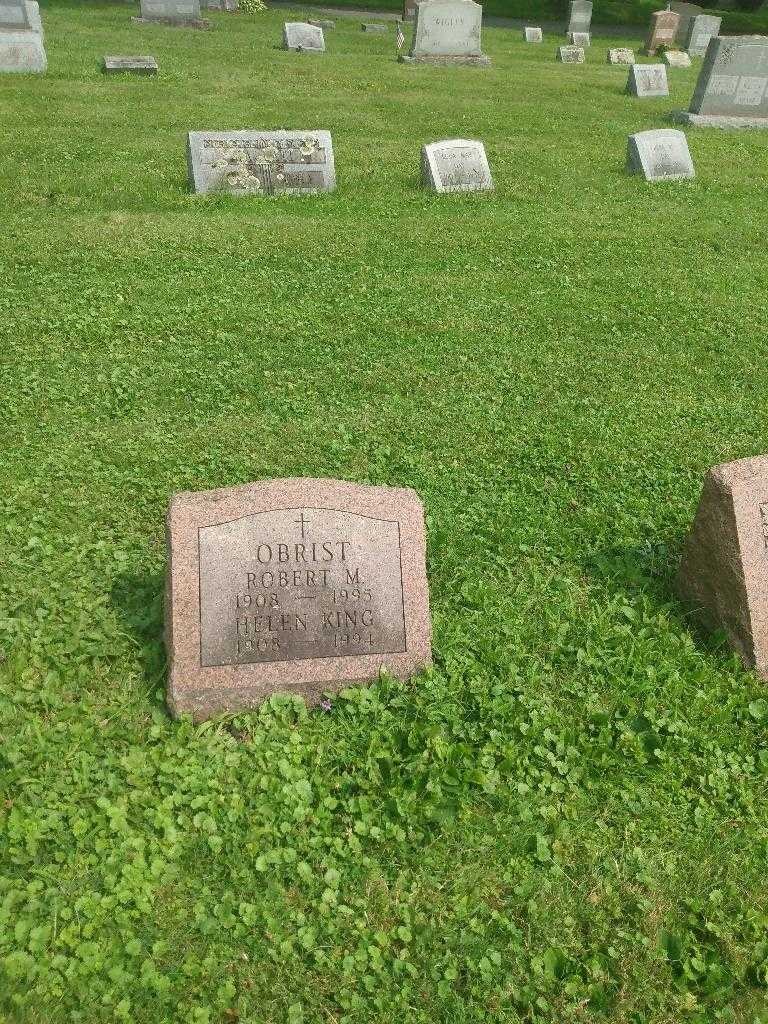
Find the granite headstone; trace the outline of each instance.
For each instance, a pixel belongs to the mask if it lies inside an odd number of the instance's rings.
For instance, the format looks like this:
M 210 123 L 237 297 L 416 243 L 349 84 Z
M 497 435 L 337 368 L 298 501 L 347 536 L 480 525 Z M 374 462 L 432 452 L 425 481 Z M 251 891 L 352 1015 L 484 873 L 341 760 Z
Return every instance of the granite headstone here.
M 608 50 L 607 58 L 607 62 L 612 65 L 630 65 L 634 64 L 636 59 L 634 51 L 629 48 L 613 48 Z
M 528 26 L 524 28 L 524 41 L 527 43 L 543 43 L 543 33 L 541 27 L 536 27 Z
M 691 59 L 687 52 L 678 50 L 666 50 L 663 54 L 663 61 L 667 66 L 675 68 L 691 68 Z
M 156 75 L 158 71 L 158 65 L 156 59 L 152 56 L 134 56 L 112 55 L 103 57 L 103 69 L 105 73 L 110 74 L 128 73 L 140 75 Z
M 221 712 L 255 707 L 275 692 L 293 693 L 316 705 L 324 692 L 375 681 L 383 671 L 405 680 L 431 662 L 431 628 L 425 562 L 424 508 L 415 491 L 318 479 L 287 479 L 260 482 L 219 490 L 175 494 L 170 504 L 167 525 L 169 563 L 166 594 L 166 644 L 169 656 L 168 701 L 172 714 L 190 713 L 198 722 Z
M 688 36 L 689 24 L 691 19 L 696 16 L 704 13 L 703 8 L 699 5 L 686 2 L 677 2 L 677 0 L 672 0 L 669 6 L 672 11 L 678 15 L 679 19 L 675 39 L 680 44 L 684 43 Z
M 593 4 L 588 0 L 571 0 L 569 7 L 569 17 L 567 31 L 569 35 L 575 32 L 590 32 Z
M 208 27 L 208 22 L 201 18 L 200 0 L 140 0 L 141 16 L 131 20 L 146 23 L 157 22 L 172 25 L 199 27 Z
M 627 93 L 641 98 L 664 97 L 669 95 L 666 67 L 662 64 L 640 64 L 636 63 L 630 67 L 626 89 Z
M 491 174 L 483 143 L 478 141 L 459 139 L 451 139 L 422 146 L 422 183 L 427 189 L 437 192 L 467 192 L 492 190 L 493 186 Z
M 336 25 L 335 21 L 327 19 L 309 19 L 308 24 L 318 27 L 325 31 L 335 29 Z
M 748 668 L 754 668 L 760 677 L 768 680 L 768 456 L 764 455 L 723 464 L 711 468 L 706 477 L 691 532 L 688 537 L 676 583 L 678 594 L 707 629 L 724 631 L 730 644 Z
M 722 22 L 722 18 L 708 15 L 697 15 L 691 19 L 685 44 L 685 48 L 690 56 L 704 56 L 708 47 L 710 39 L 719 35 Z
M 590 33 L 586 32 L 573 32 L 569 34 L 569 41 L 571 45 L 586 48 L 590 47 L 591 41 Z
M 37 5 L 28 4 L 23 0 L 0 0 L 0 73 L 43 73 L 47 67 L 47 60 Z
M 647 181 L 693 178 L 695 174 L 685 134 L 681 131 L 674 129 L 655 129 L 629 135 L 627 154 L 627 170 L 633 174 L 641 173 Z
M 334 159 L 331 137 L 328 131 L 256 131 L 188 132 L 187 153 L 190 186 L 195 193 L 226 192 L 237 195 L 298 195 L 332 191 L 336 185 Z
M 400 61 L 406 63 L 460 64 L 487 66 L 491 60 L 481 51 L 482 6 L 472 0 L 422 0 L 417 6 L 413 42 L 408 56 L 399 56 Z
M 283 49 L 299 52 L 325 52 L 325 46 L 323 30 L 319 26 L 306 22 L 285 22 L 283 30 Z
M 363 32 L 370 33 L 386 33 L 388 30 L 388 26 L 383 23 L 362 23 L 361 28 Z
M 563 63 L 583 64 L 585 61 L 585 49 L 571 45 L 559 47 L 557 53 L 557 60 Z
M 768 36 L 741 36 L 715 37 L 710 40 L 689 110 L 675 114 L 676 120 L 702 127 L 742 128 L 768 128 Z
M 679 16 L 672 11 L 665 9 L 652 14 L 650 27 L 645 46 L 645 53 L 650 56 L 655 55 L 661 46 L 669 47 L 673 45 L 679 25 Z

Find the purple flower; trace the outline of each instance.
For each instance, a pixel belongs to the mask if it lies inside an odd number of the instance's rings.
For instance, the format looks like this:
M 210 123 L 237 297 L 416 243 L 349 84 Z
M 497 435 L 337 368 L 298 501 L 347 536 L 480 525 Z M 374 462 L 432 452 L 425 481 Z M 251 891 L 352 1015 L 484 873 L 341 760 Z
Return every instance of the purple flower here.
M 331 701 L 327 699 L 322 699 L 320 702 L 320 707 L 322 710 L 327 712 L 331 710 L 332 706 Z

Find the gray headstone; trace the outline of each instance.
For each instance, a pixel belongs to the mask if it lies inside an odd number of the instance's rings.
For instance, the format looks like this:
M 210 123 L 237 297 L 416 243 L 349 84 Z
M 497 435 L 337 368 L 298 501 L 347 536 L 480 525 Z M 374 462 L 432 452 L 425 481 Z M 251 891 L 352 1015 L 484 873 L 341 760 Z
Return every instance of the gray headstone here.
M 370 33 L 386 33 L 388 30 L 388 26 L 383 23 L 362 23 L 361 27 L 363 32 Z
M 404 62 L 448 64 L 468 64 L 487 65 L 491 63 L 481 50 L 482 6 L 472 0 L 423 0 L 417 5 L 414 37 L 409 56 L 399 58 Z
M 25 31 L 34 31 L 28 6 L 23 0 L 0 0 L 0 31 L 20 32 Z
M 583 64 L 585 61 L 585 51 L 583 48 L 570 45 L 559 47 L 557 53 L 557 60 L 563 63 Z
M 635 54 L 633 50 L 629 48 L 613 48 L 608 50 L 607 63 L 614 65 L 631 65 L 635 63 Z
M 663 64 L 635 64 L 630 67 L 627 85 L 627 92 L 631 95 L 643 98 L 656 97 L 665 97 L 669 95 L 666 68 Z
M 628 140 L 627 161 L 627 168 L 630 173 L 642 173 L 647 181 L 654 181 L 670 179 L 693 178 L 695 174 L 685 134 L 681 131 L 674 129 L 655 129 L 630 135 Z
M 47 58 L 42 38 L 40 34 L 32 30 L 20 31 L 8 31 L 0 29 L 0 73 L 41 73 L 47 70 Z
M 493 190 L 493 184 L 484 146 L 481 142 L 454 138 L 422 146 L 422 182 L 425 187 L 435 192 L 464 192 Z
M 675 39 L 681 44 L 687 39 L 690 20 L 694 17 L 704 13 L 703 9 L 700 5 L 684 2 L 677 2 L 677 0 L 672 0 L 669 6 L 672 11 L 678 14 L 679 18 Z
M 691 19 L 685 44 L 685 48 L 690 56 L 703 56 L 706 52 L 710 39 L 719 35 L 722 22 L 722 18 L 706 15 L 698 15 Z
M 413 20 L 415 19 L 417 4 L 417 0 L 404 0 L 403 5 L 403 14 L 402 16 L 404 21 L 409 20 Z
M 148 21 L 157 21 L 180 24 L 189 24 L 201 21 L 200 0 L 141 0 L 141 20 Z
M 26 0 L 26 7 L 31 29 L 36 32 L 42 37 L 43 35 L 43 27 L 38 0 Z
M 663 59 L 667 66 L 675 68 L 691 68 L 691 57 L 685 51 L 675 50 L 669 50 L 664 52 Z
M 324 36 L 322 28 L 306 22 L 285 22 L 283 32 L 283 49 L 305 52 L 325 52 Z
M 768 127 L 768 36 L 732 36 L 714 38 L 710 41 L 698 79 L 689 111 L 678 115 L 679 120 L 700 126 L 729 127 Z
M 569 7 L 569 19 L 567 31 L 569 34 L 575 32 L 589 32 L 591 27 L 592 10 L 593 4 L 588 0 L 571 0 Z
M 411 489 L 369 486 L 333 480 L 295 478 L 263 481 L 219 490 L 176 494 L 171 500 L 167 522 L 168 554 L 165 624 L 165 639 L 169 657 L 168 702 L 174 716 L 186 711 L 199 721 L 219 712 L 254 707 L 274 693 L 292 693 L 318 705 L 325 692 L 376 681 L 382 671 L 404 680 L 431 662 L 431 629 L 425 559 L 424 506 Z
M 141 75 L 155 75 L 158 71 L 158 65 L 156 59 L 152 56 L 130 56 L 112 55 L 104 57 L 103 71 L 110 74 L 129 73 Z
M 571 45 L 585 48 L 590 47 L 591 43 L 590 33 L 586 32 L 573 32 L 569 34 L 569 41 Z
M 225 192 L 237 195 L 298 195 L 332 191 L 336 186 L 334 159 L 331 137 L 329 131 L 260 131 L 188 132 L 187 154 L 190 186 L 195 193 Z
M 543 33 L 541 27 L 524 27 L 524 41 L 528 43 L 543 43 Z

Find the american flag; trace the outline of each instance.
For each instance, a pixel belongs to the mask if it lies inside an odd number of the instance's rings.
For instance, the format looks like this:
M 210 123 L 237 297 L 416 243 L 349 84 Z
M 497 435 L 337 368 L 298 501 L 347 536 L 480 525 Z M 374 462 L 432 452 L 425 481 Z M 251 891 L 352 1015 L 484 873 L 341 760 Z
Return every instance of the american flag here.
M 405 37 L 402 28 L 402 23 L 398 20 L 396 23 L 396 48 L 398 52 L 402 49 L 405 41 Z

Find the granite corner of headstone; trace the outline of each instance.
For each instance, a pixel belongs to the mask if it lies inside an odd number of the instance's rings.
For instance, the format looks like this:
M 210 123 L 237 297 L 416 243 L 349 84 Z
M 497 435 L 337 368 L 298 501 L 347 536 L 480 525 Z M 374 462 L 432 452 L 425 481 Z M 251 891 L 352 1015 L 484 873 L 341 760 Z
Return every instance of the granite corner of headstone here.
M 768 679 L 768 454 L 713 466 L 706 476 L 692 527 L 685 542 L 681 563 L 675 582 L 676 593 L 706 629 L 722 630 L 747 667 L 754 668 L 763 679 Z
M 493 182 L 484 144 L 478 140 L 449 139 L 423 145 L 421 155 L 422 184 L 427 190 L 439 193 L 493 191 Z
M 424 504 L 413 489 L 363 485 L 336 480 L 296 478 L 264 481 L 213 491 L 179 493 L 171 498 L 167 520 L 168 571 L 166 585 L 165 641 L 169 658 L 167 697 L 173 715 L 188 713 L 200 721 L 219 713 L 254 708 L 274 693 L 292 693 L 315 705 L 326 691 L 375 682 L 383 672 L 404 680 L 431 664 L 431 626 L 425 556 Z
M 383 23 L 361 23 L 361 31 L 368 33 L 386 33 L 388 30 L 388 26 Z
M 695 173 L 686 136 L 681 130 L 664 128 L 638 132 L 628 136 L 626 166 L 629 174 L 642 174 L 646 181 L 652 182 L 695 178 Z

